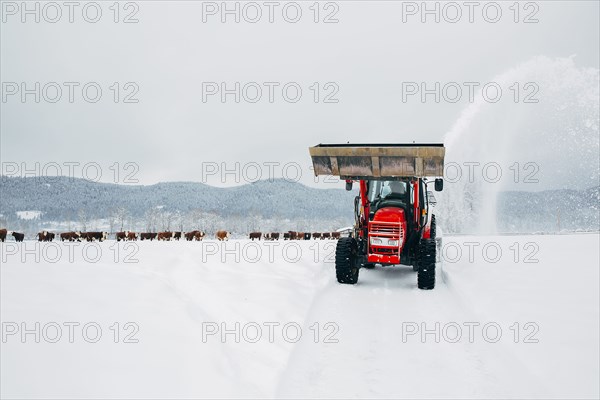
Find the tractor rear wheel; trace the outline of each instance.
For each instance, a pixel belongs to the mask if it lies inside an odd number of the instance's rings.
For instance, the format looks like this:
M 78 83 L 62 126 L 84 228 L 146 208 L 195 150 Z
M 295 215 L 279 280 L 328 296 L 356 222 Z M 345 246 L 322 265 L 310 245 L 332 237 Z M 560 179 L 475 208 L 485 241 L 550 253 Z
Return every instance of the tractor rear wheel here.
M 336 247 L 336 276 L 339 283 L 346 284 L 356 284 L 358 280 L 359 270 L 357 261 L 358 253 L 358 247 L 355 238 L 345 237 L 339 240 Z
M 422 239 L 419 248 L 419 258 L 418 263 L 419 265 L 417 277 L 418 288 L 426 290 L 434 289 L 435 285 L 435 272 L 436 250 L 436 246 L 435 239 Z

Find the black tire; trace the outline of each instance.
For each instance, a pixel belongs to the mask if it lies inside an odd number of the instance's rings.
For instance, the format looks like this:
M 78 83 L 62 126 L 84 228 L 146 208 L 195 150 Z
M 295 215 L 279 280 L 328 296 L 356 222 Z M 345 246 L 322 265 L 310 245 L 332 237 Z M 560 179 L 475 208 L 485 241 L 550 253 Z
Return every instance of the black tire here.
M 431 215 L 430 232 L 430 238 L 431 240 L 435 240 L 436 236 L 436 220 L 435 215 Z M 417 259 L 412 266 L 413 270 L 415 272 L 419 271 L 421 254 L 422 253 L 418 252 L 417 257 Z
M 355 238 L 345 237 L 339 240 L 336 247 L 336 273 L 337 281 L 342 284 L 356 284 L 358 280 L 359 268 L 357 264 L 357 259 L 358 247 Z
M 429 290 L 434 289 L 435 285 L 435 272 L 436 246 L 435 239 L 422 239 L 419 248 L 419 267 L 417 277 L 418 289 Z
M 369 269 L 373 269 L 375 268 L 375 264 L 371 263 L 368 263 L 361 266 L 364 268 Z

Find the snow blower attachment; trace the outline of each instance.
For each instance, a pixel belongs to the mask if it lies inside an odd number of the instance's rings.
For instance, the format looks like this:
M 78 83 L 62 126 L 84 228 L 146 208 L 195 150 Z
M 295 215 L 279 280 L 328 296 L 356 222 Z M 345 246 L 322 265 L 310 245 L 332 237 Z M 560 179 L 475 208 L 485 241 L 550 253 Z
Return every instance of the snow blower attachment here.
M 339 283 L 356 284 L 360 267 L 373 268 L 376 264 L 387 265 L 411 265 L 417 273 L 418 288 L 433 289 L 435 285 L 436 246 L 435 241 L 436 227 L 435 216 L 431 213 L 427 184 L 433 183 L 436 191 L 442 191 L 445 148 L 442 144 L 320 144 L 309 148 L 315 175 L 334 175 L 346 180 L 346 189 L 351 191 L 354 181 L 359 181 L 360 193 L 355 199 L 355 225 L 351 236 L 339 240 L 336 250 L 336 275 Z M 436 178 L 432 182 L 428 178 Z

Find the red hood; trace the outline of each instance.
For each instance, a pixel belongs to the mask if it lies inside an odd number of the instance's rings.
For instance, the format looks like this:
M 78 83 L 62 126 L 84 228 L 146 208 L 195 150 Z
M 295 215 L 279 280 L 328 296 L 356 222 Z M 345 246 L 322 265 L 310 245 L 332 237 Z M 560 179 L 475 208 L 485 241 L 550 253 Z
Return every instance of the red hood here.
M 384 207 L 376 211 L 373 221 L 394 222 L 405 222 L 406 220 L 405 213 L 404 209 L 395 207 Z

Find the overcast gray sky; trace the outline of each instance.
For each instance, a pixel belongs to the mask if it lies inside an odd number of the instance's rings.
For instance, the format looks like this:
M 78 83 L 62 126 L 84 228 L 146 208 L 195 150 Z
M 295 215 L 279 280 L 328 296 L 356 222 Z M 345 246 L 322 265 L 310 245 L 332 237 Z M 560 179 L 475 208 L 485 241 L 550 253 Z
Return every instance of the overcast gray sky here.
M 473 22 L 469 22 L 468 8 L 460 1 L 457 9 L 438 2 L 440 22 L 432 15 L 421 15 L 421 2 L 359 1 L 276 3 L 273 7 L 273 23 L 269 23 L 269 7 L 262 1 L 249 5 L 240 1 L 240 23 L 234 21 L 235 15 L 221 15 L 222 2 L 180 1 L 140 1 L 120 4 L 117 16 L 111 2 L 98 2 L 103 16 L 94 24 L 83 18 L 94 19 L 96 7 L 81 1 L 73 11 L 74 23 L 69 22 L 69 9 L 58 1 L 62 17 L 55 24 L 56 8 L 39 2 L 39 24 L 33 14 L 23 14 L 20 2 L 2 2 L 1 48 L 1 153 L 2 163 L 95 162 L 103 166 L 103 181 L 114 180 L 110 166 L 119 161 L 121 171 L 128 161 L 140 166 L 135 176 L 142 183 L 189 180 L 227 186 L 236 182 L 202 174 L 202 163 L 255 163 L 278 162 L 273 171 L 280 175 L 284 163 L 297 162 L 308 176 L 310 161 L 306 147 L 322 142 L 441 142 L 470 104 L 464 82 L 485 83 L 541 55 L 551 62 L 572 57 L 566 74 L 581 87 L 597 85 L 599 58 L 599 9 L 597 1 L 569 2 L 550 1 L 522 2 L 516 8 L 512 2 L 498 2 L 503 15 L 494 24 L 496 6 L 481 1 L 472 11 Z M 518 103 L 520 117 L 549 109 L 522 102 L 529 93 L 542 103 L 558 89 L 543 87 L 550 80 L 541 77 L 537 89 L 522 86 L 531 80 L 530 74 L 518 82 Z M 465 90 L 457 102 L 448 101 L 450 91 L 437 104 L 432 93 L 422 101 L 419 94 L 407 95 L 410 82 L 444 85 L 455 81 Z M 581 123 L 588 130 L 573 140 L 598 131 L 597 113 L 591 113 L 587 122 L 578 113 L 570 126 Z M 100 100 L 94 104 L 83 99 L 82 86 L 93 81 L 103 90 Z M 223 104 L 220 94 L 208 95 L 224 81 L 230 90 L 240 81 L 240 103 L 230 93 Z M 502 100 L 485 115 L 507 111 L 500 103 L 512 101 L 515 91 L 504 87 Z M 31 90 L 40 81 L 40 103 L 32 93 L 21 99 L 22 82 Z M 45 84 L 56 81 L 62 88 L 62 97 L 54 104 L 55 88 Z M 580 112 L 597 103 L 597 88 Z M 68 88 L 63 82 L 74 82 L 73 103 L 69 103 Z M 581 144 L 592 147 L 592 155 L 597 154 L 597 139 Z M 292 103 L 296 86 L 303 90 L 298 102 Z M 256 88 L 252 81 L 262 88 L 262 97 L 255 104 Z M 562 74 L 564 69 L 546 66 L 546 72 Z M 273 102 L 269 102 L 269 86 L 263 82 L 273 82 Z M 297 23 L 286 22 L 295 18 L 298 7 L 303 12 Z M 133 93 L 136 103 L 124 103 L 125 96 Z M 263 15 L 257 23 L 247 21 L 255 18 L 259 8 Z M 119 89 L 118 103 L 114 103 L 115 81 Z M 288 83 L 288 99 L 283 98 L 282 87 Z M 123 23 L 127 15 L 138 23 Z M 511 120 L 513 114 L 494 116 Z M 237 2 L 227 2 L 231 10 Z M 34 10 L 36 2 L 26 3 Z

